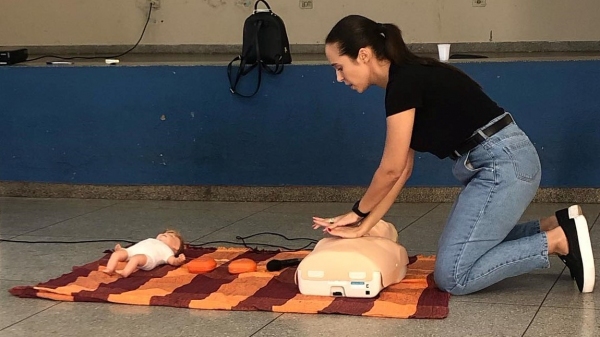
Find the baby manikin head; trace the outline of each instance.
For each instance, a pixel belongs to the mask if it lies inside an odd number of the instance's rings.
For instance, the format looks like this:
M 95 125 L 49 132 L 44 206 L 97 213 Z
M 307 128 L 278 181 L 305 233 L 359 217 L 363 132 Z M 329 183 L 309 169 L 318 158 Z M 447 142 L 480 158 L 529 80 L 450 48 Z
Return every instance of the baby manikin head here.
M 161 241 L 168 245 L 173 251 L 175 256 L 177 256 L 183 252 L 184 248 L 184 241 L 181 235 L 177 231 L 173 230 L 167 230 L 164 232 L 159 234 L 156 239 Z

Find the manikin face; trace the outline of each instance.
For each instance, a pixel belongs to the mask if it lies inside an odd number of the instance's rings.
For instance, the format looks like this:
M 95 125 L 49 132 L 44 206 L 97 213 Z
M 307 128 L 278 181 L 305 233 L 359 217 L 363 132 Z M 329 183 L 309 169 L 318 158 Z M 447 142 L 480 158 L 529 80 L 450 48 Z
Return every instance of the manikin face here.
M 168 231 L 158 235 L 156 238 L 157 239 L 165 243 L 166 244 L 175 252 L 179 249 L 181 243 L 179 238 L 173 233 Z
M 327 44 L 325 48 L 326 57 L 334 68 L 336 72 L 337 81 L 342 82 L 349 86 L 354 90 L 360 93 L 364 92 L 371 84 L 370 81 L 370 69 L 367 63 L 370 57 L 368 49 L 362 48 L 359 52 L 357 59 L 353 59 L 346 55 L 341 56 L 337 44 Z

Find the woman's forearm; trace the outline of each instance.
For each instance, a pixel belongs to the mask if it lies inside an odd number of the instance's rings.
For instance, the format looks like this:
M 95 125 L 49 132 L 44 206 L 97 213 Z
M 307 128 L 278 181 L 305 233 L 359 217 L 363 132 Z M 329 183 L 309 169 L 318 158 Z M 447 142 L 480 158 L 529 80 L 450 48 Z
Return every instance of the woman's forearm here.
M 409 170 L 405 170 L 403 174 L 396 182 L 392 188 L 386 196 L 382 199 L 380 203 L 376 205 L 367 217 L 363 219 L 361 224 L 361 228 L 363 228 L 363 235 L 369 232 L 383 217 L 389 210 L 394 203 L 397 197 L 404 186 L 406 182 L 410 176 Z
M 384 168 L 380 166 L 374 176 L 373 180 L 359 204 L 359 210 L 364 213 L 372 212 L 376 206 L 382 202 L 390 193 L 395 194 L 394 198 L 396 197 L 401 189 L 401 186 L 398 190 L 398 183 L 402 186 L 410 176 L 412 172 L 414 161 L 414 150 L 410 149 L 409 150 L 403 163 L 398 169 L 399 175 L 393 171 Z M 393 192 L 393 188 L 397 188 L 397 191 Z
M 370 185 L 359 204 L 359 210 L 366 213 L 373 210 L 378 204 L 382 202 L 393 189 L 401 179 L 403 175 L 397 176 L 390 174 L 387 170 L 379 168 L 376 172 Z
M 411 177 L 414 161 L 414 151 L 411 149 L 408 154 L 405 166 L 401 176 L 396 182 L 387 195 L 377 204 L 366 218 L 362 222 L 361 227 L 364 227 L 364 235 L 381 220 L 395 202 L 397 197 L 407 181 Z

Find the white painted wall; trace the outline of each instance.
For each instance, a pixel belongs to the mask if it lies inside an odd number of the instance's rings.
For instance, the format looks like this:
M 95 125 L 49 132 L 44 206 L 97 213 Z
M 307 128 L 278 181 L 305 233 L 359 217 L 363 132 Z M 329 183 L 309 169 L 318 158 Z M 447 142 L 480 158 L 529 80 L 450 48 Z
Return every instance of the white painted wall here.
M 362 14 L 378 21 L 398 24 L 403 31 L 406 41 L 410 43 L 449 42 L 488 42 L 493 31 L 493 42 L 548 41 L 600 41 L 600 0 L 487 0 L 487 7 L 472 7 L 472 0 L 315 0 L 313 9 L 300 9 L 299 0 L 269 0 L 273 10 L 284 18 L 291 44 L 321 44 L 332 25 L 347 14 Z M 88 45 L 130 45 L 138 39 L 147 15 L 147 0 L 0 0 L 0 46 L 65 46 Z M 153 13 L 151 22 L 141 44 L 158 45 L 219 44 L 241 44 L 243 22 L 252 10 L 248 0 L 161 0 L 161 8 Z

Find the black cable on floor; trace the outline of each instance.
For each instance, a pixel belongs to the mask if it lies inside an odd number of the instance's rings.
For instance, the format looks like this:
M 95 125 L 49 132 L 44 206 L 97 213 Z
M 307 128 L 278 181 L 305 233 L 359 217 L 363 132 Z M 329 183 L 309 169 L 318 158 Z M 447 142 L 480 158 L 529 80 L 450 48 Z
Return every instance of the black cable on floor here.
M 117 55 L 103 56 L 87 56 L 89 57 L 81 56 L 67 57 L 52 55 L 46 55 L 26 60 L 23 62 L 29 62 L 45 58 L 53 58 L 65 60 L 84 59 L 111 59 L 120 57 L 130 52 L 138 46 L 142 39 L 144 35 L 149 22 L 151 17 L 152 10 L 152 6 L 150 4 L 150 8 L 148 14 L 147 19 L 140 37 L 134 46 L 128 50 L 122 53 Z
M 225 241 L 223 240 L 213 241 L 195 244 L 187 244 L 188 247 L 201 247 L 219 243 L 240 245 L 241 243 L 245 247 L 251 249 L 256 249 L 257 246 L 262 246 L 281 249 L 289 251 L 297 251 L 307 249 L 312 245 L 316 244 L 319 241 L 311 238 L 289 238 L 282 234 L 271 232 L 262 232 L 243 237 L 241 236 L 236 236 L 236 240 L 241 240 L 241 242 Z M 292 248 L 284 246 L 265 243 L 247 242 L 244 240 L 260 235 L 271 235 L 278 236 L 288 241 L 293 241 L 302 240 L 309 241 L 307 244 L 300 248 Z M 0 239 L 0 242 L 22 243 L 35 244 L 41 243 L 48 244 L 74 244 L 89 243 L 108 242 L 127 243 L 134 244 L 138 241 L 107 239 L 86 240 L 68 241 L 51 241 L 43 240 L 37 241 L 4 239 Z M 250 245 L 256 246 L 254 248 Z

